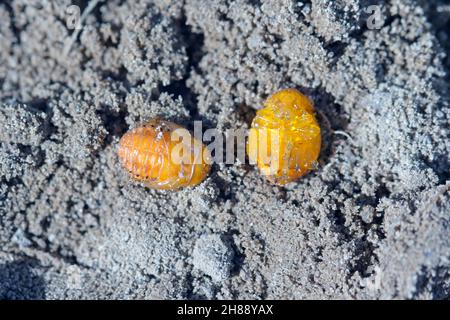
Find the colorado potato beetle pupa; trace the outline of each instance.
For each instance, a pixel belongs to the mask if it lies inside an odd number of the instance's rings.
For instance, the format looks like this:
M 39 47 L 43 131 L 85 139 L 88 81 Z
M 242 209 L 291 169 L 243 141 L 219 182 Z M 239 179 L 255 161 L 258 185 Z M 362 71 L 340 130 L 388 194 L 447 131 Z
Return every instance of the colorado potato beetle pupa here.
M 266 175 L 269 180 L 276 184 L 283 185 L 298 179 L 316 166 L 321 146 L 321 139 L 320 128 L 314 114 L 314 108 L 312 102 L 304 95 L 294 89 L 285 89 L 272 94 L 264 103 L 264 108 L 257 111 L 256 115 L 252 122 L 247 145 L 247 151 L 250 161 L 257 165 L 262 174 Z
M 123 135 L 119 142 L 118 155 L 123 166 L 135 180 L 143 182 L 149 187 L 155 189 L 159 189 L 172 190 L 184 187 L 197 185 L 203 181 L 209 173 L 211 160 L 209 152 L 203 144 L 192 136 L 186 129 L 172 122 L 159 119 L 153 119 L 140 126 L 129 131 Z

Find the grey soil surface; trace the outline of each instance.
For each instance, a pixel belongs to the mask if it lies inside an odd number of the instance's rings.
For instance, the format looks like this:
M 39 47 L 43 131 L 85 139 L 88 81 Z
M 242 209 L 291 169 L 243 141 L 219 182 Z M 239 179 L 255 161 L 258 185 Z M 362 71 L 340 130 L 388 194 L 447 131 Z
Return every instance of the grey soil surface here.
M 450 4 L 446 1 L 378 0 L 299 1 L 289 0 L 169 0 L 74 2 L 84 12 L 80 30 L 74 31 L 68 24 L 70 0 L 46 1 L 15 0 L 0 3 L 0 299 L 118 298 L 122 299 L 279 299 L 376 298 L 450 299 L 450 215 L 449 134 Z M 263 100 L 277 89 L 295 87 L 313 98 L 324 136 L 319 168 L 297 182 L 284 187 L 272 186 L 250 165 L 238 163 L 234 165 L 214 164 L 210 176 L 199 186 L 175 192 L 154 191 L 130 180 L 117 161 L 117 141 L 126 130 L 156 115 L 192 128 L 192 120 L 202 120 L 204 128 L 234 129 L 247 128 Z M 372 15 L 365 10 L 374 3 L 380 6 L 383 18 L 374 29 Z

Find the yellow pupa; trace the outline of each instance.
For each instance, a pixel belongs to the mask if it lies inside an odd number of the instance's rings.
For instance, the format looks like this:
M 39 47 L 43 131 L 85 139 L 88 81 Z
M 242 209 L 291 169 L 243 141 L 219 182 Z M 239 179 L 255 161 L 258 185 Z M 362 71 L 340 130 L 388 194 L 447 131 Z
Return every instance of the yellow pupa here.
M 256 164 L 262 174 L 275 184 L 282 185 L 296 180 L 311 170 L 316 167 L 321 147 L 321 133 L 319 125 L 314 114 L 314 108 L 310 99 L 295 89 L 285 89 L 272 94 L 264 103 L 264 108 L 257 111 L 256 115 L 252 122 L 247 145 L 247 152 L 251 163 Z

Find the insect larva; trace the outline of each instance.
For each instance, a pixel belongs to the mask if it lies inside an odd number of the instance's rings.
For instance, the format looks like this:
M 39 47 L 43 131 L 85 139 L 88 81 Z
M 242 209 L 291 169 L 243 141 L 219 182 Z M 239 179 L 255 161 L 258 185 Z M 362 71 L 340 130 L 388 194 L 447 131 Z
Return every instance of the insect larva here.
M 187 130 L 176 124 L 171 122 L 159 119 L 153 119 L 141 126 L 133 129 L 124 134 L 119 143 L 118 154 L 123 167 L 127 170 L 134 179 L 143 182 L 150 188 L 172 190 L 184 187 L 197 185 L 203 181 L 209 173 L 211 160 L 209 152 L 204 145 L 192 136 Z
M 321 141 L 320 128 L 315 117 L 313 104 L 308 98 L 295 89 L 284 89 L 275 93 L 264 102 L 264 108 L 257 112 L 250 129 L 247 150 L 250 161 L 256 164 L 262 173 L 271 181 L 277 184 L 282 185 L 296 180 L 317 166 L 317 159 L 320 153 Z

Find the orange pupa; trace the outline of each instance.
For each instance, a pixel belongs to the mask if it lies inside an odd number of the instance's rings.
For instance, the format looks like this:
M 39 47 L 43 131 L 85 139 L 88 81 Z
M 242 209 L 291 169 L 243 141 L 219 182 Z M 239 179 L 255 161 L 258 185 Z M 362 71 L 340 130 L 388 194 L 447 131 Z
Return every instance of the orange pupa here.
M 198 185 L 207 177 L 210 170 L 211 158 L 208 149 L 185 129 L 175 123 L 159 119 L 152 119 L 144 124 L 125 133 L 119 142 L 118 155 L 123 167 L 128 171 L 132 178 L 143 183 L 149 187 L 154 189 L 173 190 L 185 187 Z
M 295 89 L 285 89 L 272 94 L 264 103 L 264 108 L 257 111 L 256 115 L 252 122 L 247 145 L 247 152 L 251 163 L 256 164 L 262 174 L 275 184 L 282 185 L 295 181 L 317 166 L 317 160 L 319 156 L 321 145 L 321 135 L 319 125 L 314 114 L 314 108 L 310 99 Z

